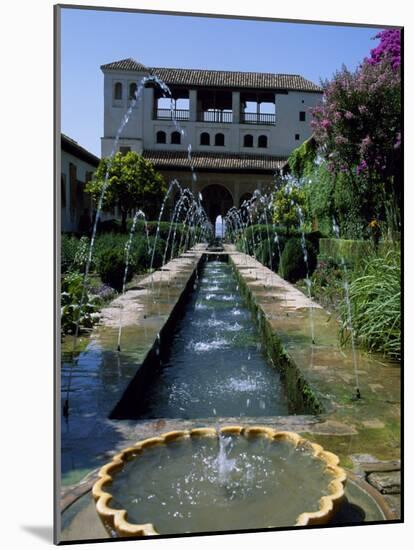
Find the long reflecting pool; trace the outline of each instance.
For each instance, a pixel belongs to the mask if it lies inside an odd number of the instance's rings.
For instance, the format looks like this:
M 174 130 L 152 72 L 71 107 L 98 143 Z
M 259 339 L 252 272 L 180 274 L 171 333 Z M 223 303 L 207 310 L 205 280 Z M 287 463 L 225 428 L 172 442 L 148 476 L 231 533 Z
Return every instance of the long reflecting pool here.
M 278 371 L 268 363 L 262 351 L 260 339 L 250 313 L 239 291 L 236 279 L 230 264 L 219 261 L 211 261 L 204 264 L 182 316 L 176 325 L 172 339 L 172 345 L 161 353 L 161 367 L 156 369 L 134 406 L 134 418 L 191 418 L 287 415 L 288 405 Z

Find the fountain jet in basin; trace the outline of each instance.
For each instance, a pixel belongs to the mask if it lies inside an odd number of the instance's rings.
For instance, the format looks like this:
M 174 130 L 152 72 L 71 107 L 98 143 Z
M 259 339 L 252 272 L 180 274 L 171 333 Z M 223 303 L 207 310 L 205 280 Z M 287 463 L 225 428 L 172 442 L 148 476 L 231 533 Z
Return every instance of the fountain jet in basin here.
M 161 534 L 195 533 L 327 524 L 344 497 L 345 472 L 339 465 L 338 457 L 292 432 L 282 432 L 266 427 L 225 426 L 219 429 L 205 428 L 170 432 L 141 441 L 117 454 L 112 461 L 101 468 L 99 478 L 92 490 L 98 514 L 111 537 L 138 536 L 149 536 Z

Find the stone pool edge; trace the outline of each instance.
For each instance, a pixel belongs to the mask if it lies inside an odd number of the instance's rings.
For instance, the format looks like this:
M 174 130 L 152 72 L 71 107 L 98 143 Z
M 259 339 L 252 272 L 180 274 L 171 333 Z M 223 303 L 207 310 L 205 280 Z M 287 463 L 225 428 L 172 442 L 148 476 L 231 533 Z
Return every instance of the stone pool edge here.
M 254 321 L 260 336 L 264 343 L 266 350 L 266 354 L 273 367 L 278 369 L 289 401 L 290 407 L 297 413 L 318 415 L 325 412 L 325 408 L 318 396 L 316 391 L 308 382 L 298 366 L 290 356 L 279 337 L 273 330 L 267 318 L 265 313 L 256 299 L 254 293 L 250 288 L 234 260 L 231 253 L 228 253 L 229 262 L 232 267 L 238 283 L 240 291 L 247 304 L 248 309 L 252 312 Z
M 92 489 L 92 495 L 96 503 L 96 509 L 105 528 L 109 531 L 114 530 L 119 537 L 150 536 L 159 535 L 152 523 L 140 524 L 131 524 L 127 518 L 127 510 L 111 508 L 109 504 L 112 499 L 112 495 L 104 490 L 104 486 L 111 484 L 113 479 L 112 474 L 123 468 L 125 462 L 135 458 L 143 449 L 185 438 L 196 437 L 216 437 L 222 435 L 230 435 L 261 437 L 266 437 L 273 440 L 283 440 L 287 441 L 296 447 L 301 446 L 310 448 L 314 458 L 322 460 L 332 475 L 332 479 L 328 486 L 329 493 L 319 498 L 319 509 L 312 512 L 302 512 L 296 519 L 295 526 L 321 525 L 327 523 L 343 499 L 346 480 L 346 471 L 339 466 L 339 458 L 333 453 L 324 450 L 321 445 L 313 443 L 294 432 L 278 431 L 268 427 L 256 426 L 247 428 L 239 426 L 227 426 L 219 429 L 213 428 L 195 428 L 191 430 L 176 430 L 143 440 L 123 450 L 113 457 L 112 461 L 106 464 L 99 470 L 98 479 Z

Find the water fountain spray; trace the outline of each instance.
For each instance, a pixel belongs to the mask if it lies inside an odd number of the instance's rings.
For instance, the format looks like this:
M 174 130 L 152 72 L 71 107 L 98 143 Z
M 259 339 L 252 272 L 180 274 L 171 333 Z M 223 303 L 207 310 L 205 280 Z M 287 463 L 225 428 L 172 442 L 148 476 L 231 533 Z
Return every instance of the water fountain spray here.
M 67 384 L 66 397 L 63 406 L 63 416 L 68 419 L 69 413 L 69 396 L 73 374 L 73 359 L 75 354 L 77 341 L 79 333 L 81 313 L 83 308 L 86 295 L 86 288 L 97 230 L 98 224 L 102 210 L 103 203 L 108 183 L 110 170 L 112 166 L 115 155 L 117 151 L 121 134 L 128 123 L 133 110 L 141 98 L 144 88 L 153 84 L 158 85 L 162 89 L 168 88 L 163 81 L 154 75 L 149 75 L 141 80 L 135 91 L 128 108 L 123 117 L 120 125 L 116 133 L 112 150 L 108 158 L 108 163 L 104 181 L 98 201 L 92 232 L 84 274 L 83 281 L 81 298 L 79 304 L 78 311 L 73 338 L 72 361 Z
M 306 245 L 305 235 L 304 230 L 304 216 L 301 208 L 298 204 L 296 205 L 300 221 L 301 231 L 301 245 L 305 264 L 306 268 L 306 276 L 305 283 L 307 287 L 308 297 L 310 301 L 309 316 L 310 314 L 311 339 L 312 345 L 315 345 L 314 323 L 313 316 L 313 306 L 311 286 L 311 282 L 309 270 L 308 253 Z
M 347 324 L 351 338 L 352 355 L 355 379 L 355 392 L 354 399 L 360 399 L 361 395 L 359 386 L 359 382 L 357 358 L 355 336 L 352 319 L 352 313 L 349 289 L 348 273 L 346 263 L 343 255 L 341 253 L 341 267 L 343 275 L 343 282 L 345 298 L 347 309 L 347 317 L 348 315 Z M 340 237 L 340 232 L 339 227 L 333 215 L 333 231 L 338 240 Z
M 127 242 L 125 246 L 125 267 L 123 279 L 122 290 L 121 296 L 125 294 L 126 286 L 130 257 L 130 250 L 137 222 L 139 218 L 143 219 L 147 237 L 147 245 L 149 248 L 148 225 L 147 227 L 146 216 L 142 210 L 138 210 L 134 216 L 132 225 L 129 237 Z M 122 329 L 123 305 L 122 303 L 120 309 L 119 329 L 118 333 L 117 350 L 119 353 L 121 350 L 121 345 L 120 347 Z

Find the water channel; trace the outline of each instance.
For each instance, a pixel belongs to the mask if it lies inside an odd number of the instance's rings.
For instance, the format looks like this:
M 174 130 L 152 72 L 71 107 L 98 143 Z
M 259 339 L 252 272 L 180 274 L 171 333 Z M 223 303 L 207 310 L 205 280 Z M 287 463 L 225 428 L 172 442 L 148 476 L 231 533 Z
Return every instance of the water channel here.
M 69 373 L 72 372 L 71 402 L 73 411 L 68 420 L 63 418 L 61 427 L 62 479 L 64 484 L 76 483 L 88 472 L 102 463 L 107 451 L 116 447 L 133 428 L 137 419 L 194 419 L 228 417 L 263 417 L 289 414 L 287 401 L 278 371 L 267 360 L 251 315 L 237 287 L 237 282 L 231 267 L 227 262 L 205 261 L 194 283 L 195 288 L 184 299 L 179 318 L 171 330 L 168 341 L 161 346 L 160 365 L 149 365 L 150 375 L 140 382 L 138 391 L 128 398 L 128 411 L 120 419 L 111 416 L 111 411 L 121 397 L 120 388 L 127 388 L 142 361 L 149 342 L 145 338 L 145 330 L 139 326 L 132 326 L 123 332 L 124 341 L 129 343 L 121 353 L 116 351 L 111 330 L 106 343 L 105 330 L 98 330 L 74 362 L 70 353 L 62 353 L 62 395 L 65 395 Z
M 222 261 L 207 261 L 203 266 L 179 321 L 175 327 L 171 346 L 167 346 L 161 356 L 160 366 L 153 374 L 145 390 L 137 401 L 133 418 L 182 418 L 189 419 L 215 417 L 272 416 L 288 414 L 288 405 L 278 371 L 266 361 L 255 325 L 241 295 L 231 265 Z

